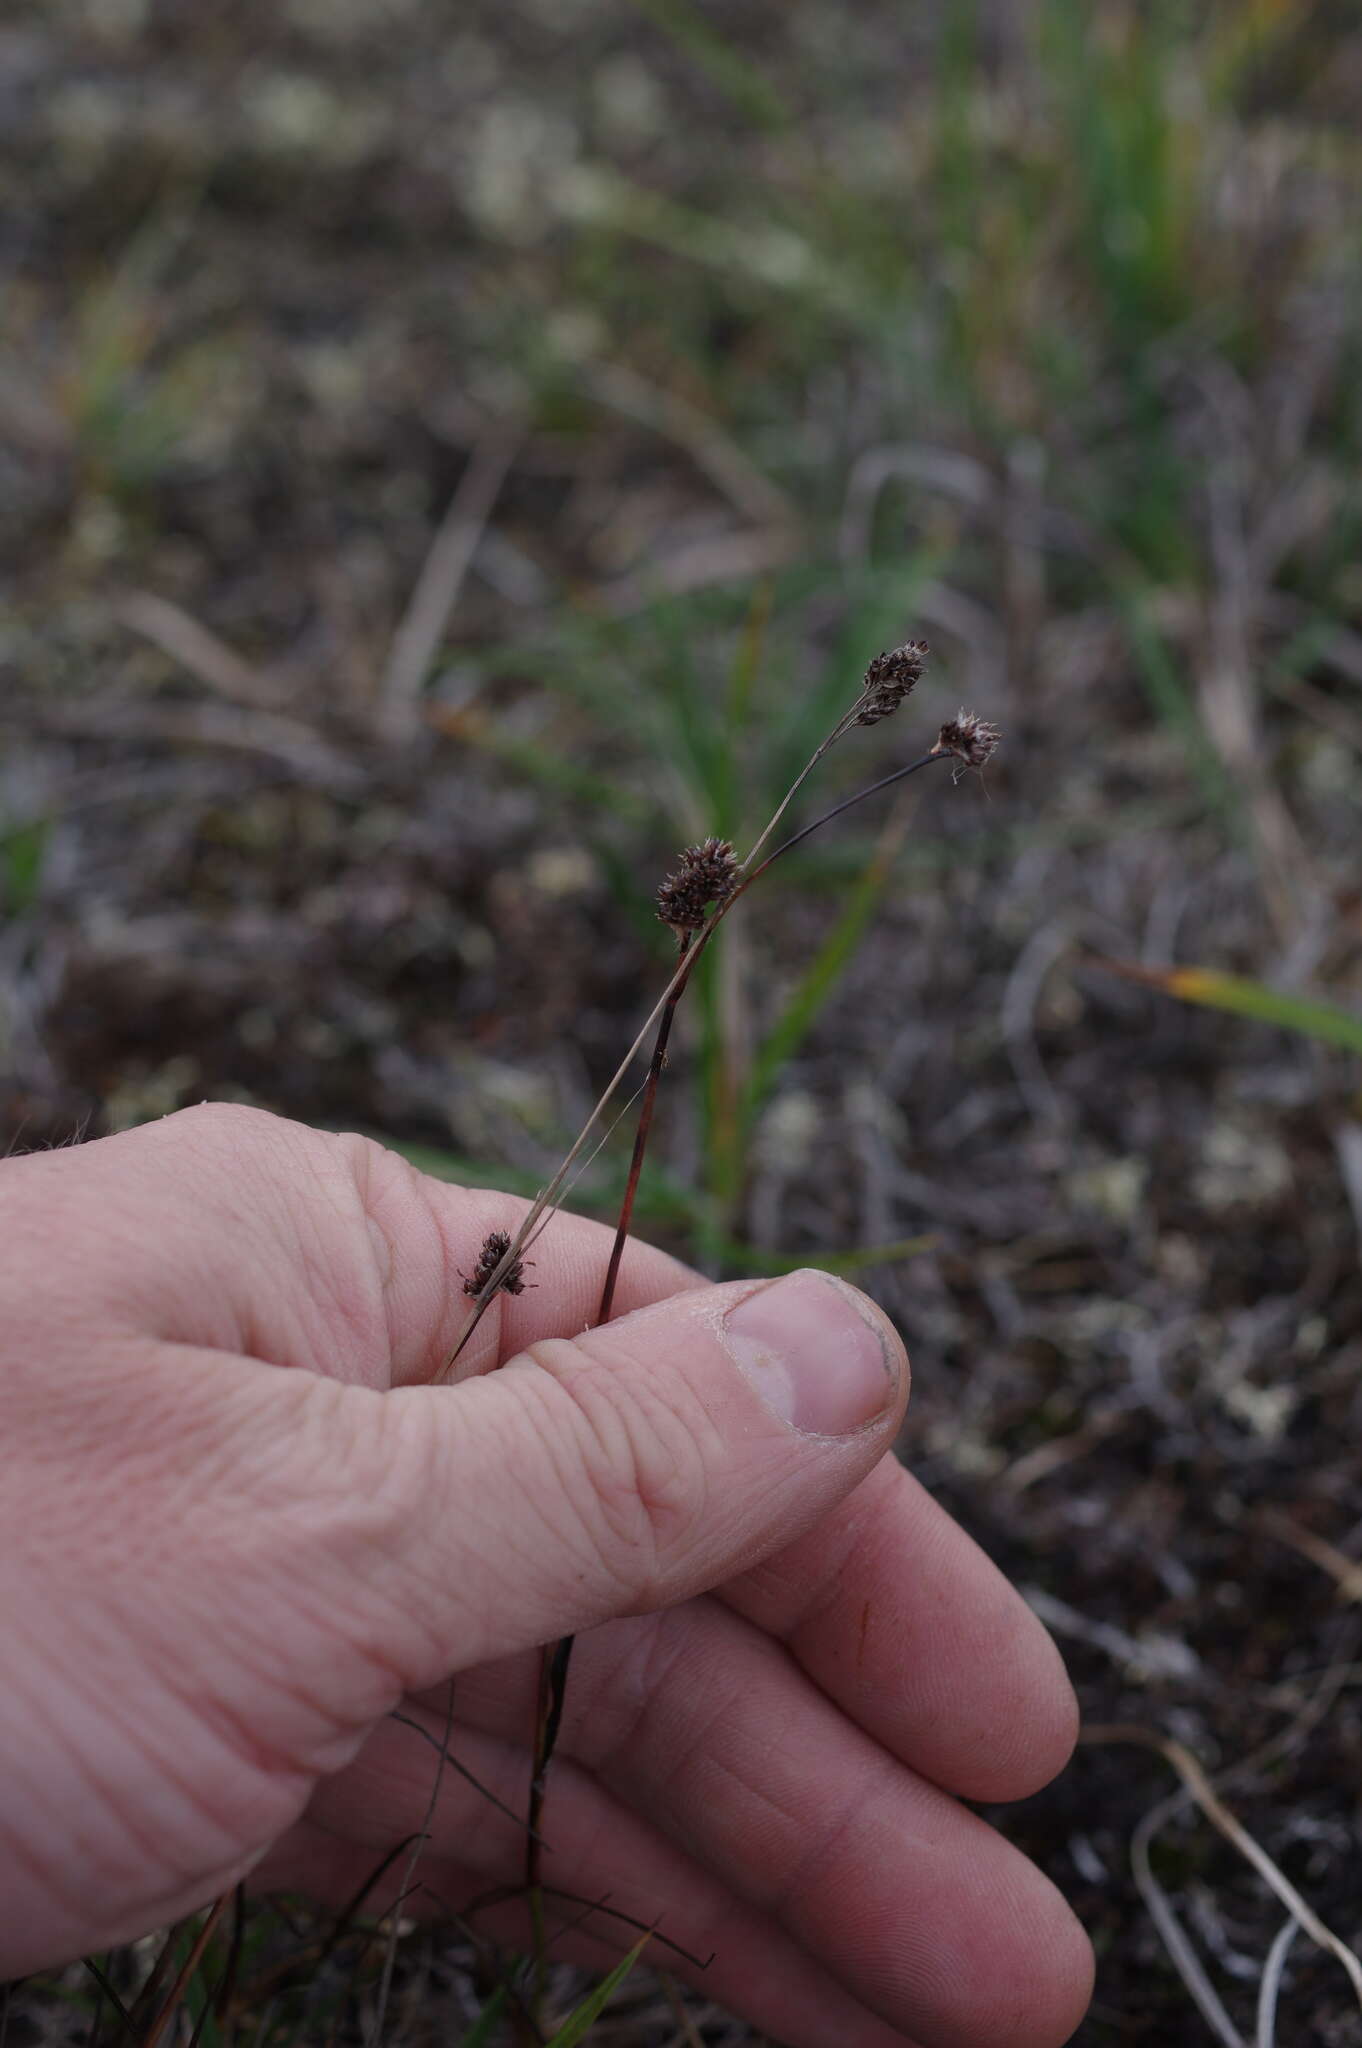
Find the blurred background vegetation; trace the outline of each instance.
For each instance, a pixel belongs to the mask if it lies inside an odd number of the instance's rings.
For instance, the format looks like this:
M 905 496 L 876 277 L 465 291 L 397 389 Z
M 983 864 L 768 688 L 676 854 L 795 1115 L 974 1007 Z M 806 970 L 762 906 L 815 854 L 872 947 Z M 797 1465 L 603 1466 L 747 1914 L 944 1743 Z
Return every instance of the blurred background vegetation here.
M 1362 1624 L 1343 1596 L 1362 1545 L 1362 1099 L 1362 378 L 1362 26 L 1342 0 L 923 0 L 464 0 L 10 0 L 0 31 L 0 1138 L 14 1150 L 114 1129 L 211 1095 L 385 1136 L 437 1171 L 530 1189 L 547 1175 L 649 1003 L 669 954 L 650 894 L 683 839 L 753 832 L 880 647 L 921 632 L 934 656 L 913 708 L 841 749 L 819 789 L 834 794 L 895 765 L 962 700 L 1006 729 L 987 782 L 940 780 L 819 839 L 725 930 L 671 1077 L 639 1222 L 715 1272 L 816 1259 L 854 1269 L 902 1321 L 917 1367 L 905 1456 L 1030 1593 L 1067 1652 L 1090 1717 L 1175 1731 L 1234 1780 L 1238 1809 L 1346 1939 L 1362 1935 Z M 1098 1747 L 1004 1823 L 1077 1902 L 1102 1957 L 1089 2044 L 1212 2038 L 1159 1942 L 1127 1863 L 1130 1833 L 1168 1788 L 1157 1759 Z M 1214 1975 L 1227 2039 L 1245 2037 L 1280 1908 L 1193 1812 L 1168 1816 L 1152 1866 Z M 1282 1985 L 1285 2040 L 1355 2040 L 1343 1973 L 1298 1941 Z M 626 2000 L 599 2038 L 670 2040 Z M 577 1199 L 606 1209 L 621 1166 L 603 1158 Z M 33 2038 L 85 2038 L 41 2000 Z

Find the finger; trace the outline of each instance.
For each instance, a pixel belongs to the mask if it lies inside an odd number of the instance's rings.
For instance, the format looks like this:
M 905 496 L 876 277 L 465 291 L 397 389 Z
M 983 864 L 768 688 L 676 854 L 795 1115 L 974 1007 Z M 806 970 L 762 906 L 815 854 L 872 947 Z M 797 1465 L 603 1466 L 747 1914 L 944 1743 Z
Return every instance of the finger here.
M 673 1612 L 611 1625 L 582 1642 L 573 1664 L 559 1747 L 786 1933 L 887 2021 L 907 2026 L 927 2043 L 1054 2044 L 1067 2039 L 1087 2002 L 1091 1965 L 1086 1940 L 1053 1886 L 993 1830 L 887 1754 L 798 1672 L 784 1651 L 714 1599 Z M 475 1728 L 523 1724 L 529 1711 L 524 1672 L 475 1673 L 458 1685 L 460 1719 Z
M 990 1802 L 1025 1797 L 1050 1781 L 1067 1763 L 1076 1741 L 1079 1711 L 1062 1660 L 1049 1635 L 1002 1573 L 911 1475 L 887 1459 L 812 1531 L 725 1586 L 721 1597 L 740 1615 L 785 1644 L 800 1666 L 858 1725 L 932 1781 L 967 1798 Z
M 516 1231 L 528 1204 L 495 1191 L 454 1187 L 419 1174 L 405 1159 L 363 1137 L 326 1134 L 245 1106 L 205 1104 L 109 1139 L 6 1163 L 0 1182 L 7 1251 L 34 1274 L 29 1307 L 47 1336 L 69 1323 L 73 1299 L 101 1326 L 239 1353 L 375 1387 L 428 1379 L 445 1363 L 471 1306 L 463 1288 L 489 1230 Z M 499 1295 L 477 1330 L 463 1369 L 481 1371 L 545 1336 L 576 1332 L 594 1320 L 614 1233 L 601 1225 L 559 1213 L 534 1249 L 523 1295 Z M 694 1274 L 662 1253 L 631 1240 L 619 1278 L 618 1314 L 699 1284 Z
M 555 1773 L 545 1823 L 551 1835 L 542 1859 L 550 1953 L 606 1970 L 648 1926 L 658 1931 L 645 1959 L 690 1983 L 792 2048 L 910 2048 L 906 2035 L 869 2010 L 798 1948 L 773 1921 L 743 1905 L 727 1889 L 580 1772 L 566 1765 Z M 429 1836 L 414 1860 L 400 1855 L 363 1903 L 366 1916 L 380 1912 L 401 1893 L 405 1912 L 434 1914 L 460 1913 L 501 1885 L 521 1886 L 524 1836 L 461 1777 L 445 1769 L 433 1808 L 432 1785 L 446 1731 L 443 1715 L 420 1713 L 426 1740 L 399 1723 L 382 1724 L 351 1771 L 322 1789 L 307 1816 L 257 1873 L 256 1888 L 296 1888 L 337 1907 L 353 1899 L 395 1843 L 422 1831 Z M 522 1802 L 530 1763 L 524 1750 L 456 1724 L 450 1735 L 450 1752 L 501 1800 Z M 530 1949 L 535 1936 L 522 1895 L 472 1918 L 477 1934 Z M 582 1901 L 618 1910 L 584 1913 Z

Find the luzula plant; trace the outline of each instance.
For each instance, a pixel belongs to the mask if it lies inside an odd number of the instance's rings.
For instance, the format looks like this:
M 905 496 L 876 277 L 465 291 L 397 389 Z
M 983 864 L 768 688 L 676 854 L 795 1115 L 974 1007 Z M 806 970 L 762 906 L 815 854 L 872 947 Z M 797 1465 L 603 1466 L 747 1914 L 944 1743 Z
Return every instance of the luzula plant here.
M 742 861 L 729 841 L 714 836 L 683 850 L 657 892 L 657 915 L 677 939 L 677 961 L 668 983 L 559 1168 L 534 1200 L 515 1234 L 499 1229 L 488 1234 L 464 1291 L 472 1298 L 469 1314 L 441 1377 L 458 1377 L 457 1365 L 473 1330 L 498 1292 L 521 1293 L 528 1249 L 549 1221 L 567 1184 L 608 1130 L 606 1116 L 652 1033 L 652 1049 L 640 1096 L 633 1152 L 597 1313 L 598 1324 L 610 1319 L 618 1275 L 627 1242 L 658 1089 L 677 1008 L 696 965 L 718 927 L 750 887 L 776 861 L 844 811 L 939 760 L 954 761 L 957 776 L 966 769 L 982 769 L 998 747 L 999 728 L 964 709 L 941 727 L 931 750 L 837 804 L 765 852 L 800 787 L 831 748 L 858 726 L 874 726 L 898 711 L 920 681 L 928 651 L 925 641 L 912 640 L 876 656 L 869 664 L 857 697 L 815 750 Z M 543 1652 L 534 1744 L 534 1766 L 526 1819 L 526 1877 L 540 1961 L 543 1955 L 540 1824 L 547 1774 L 562 1710 L 572 1645 L 567 1637 Z
M 651 1032 L 657 1031 L 652 1066 L 642 1092 L 638 1129 L 646 1135 L 661 1067 L 672 1018 L 697 961 L 724 917 L 774 862 L 848 809 L 939 760 L 953 760 L 958 768 L 983 769 L 1001 739 L 998 727 L 963 709 L 942 727 L 928 753 L 896 769 L 815 818 L 768 853 L 763 852 L 801 786 L 831 748 L 857 726 L 871 726 L 894 714 L 909 697 L 923 673 L 928 643 L 914 639 L 873 658 L 856 699 L 814 751 L 742 862 L 728 841 L 712 838 L 683 851 L 675 868 L 658 889 L 658 914 L 678 938 L 678 961 L 670 979 L 556 1172 L 536 1197 L 515 1234 L 491 1232 L 477 1262 L 470 1311 L 440 1378 L 458 1378 L 457 1364 L 476 1325 L 499 1291 L 519 1291 L 527 1249 L 545 1225 L 571 1177 L 578 1170 Z M 629 1226 L 641 1157 L 635 1160 L 618 1224 L 614 1271 Z M 608 1282 L 599 1320 L 608 1319 L 611 1288 Z

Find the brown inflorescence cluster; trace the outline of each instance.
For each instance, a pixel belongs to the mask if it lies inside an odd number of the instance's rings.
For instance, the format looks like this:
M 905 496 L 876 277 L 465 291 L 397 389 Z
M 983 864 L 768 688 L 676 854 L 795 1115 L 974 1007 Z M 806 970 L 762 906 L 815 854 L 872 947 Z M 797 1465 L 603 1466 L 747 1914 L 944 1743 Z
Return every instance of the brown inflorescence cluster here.
M 492 1230 L 485 1238 L 472 1273 L 464 1276 L 463 1293 L 474 1298 L 480 1296 L 511 1246 L 512 1240 L 506 1231 Z M 525 1260 L 516 1258 L 499 1281 L 497 1290 L 517 1296 L 524 1291 L 526 1283 L 524 1279 Z
M 989 760 L 999 745 L 1001 733 L 997 726 L 962 708 L 955 718 L 942 726 L 932 752 L 937 755 L 951 754 L 968 768 L 981 769 Z
M 681 851 L 676 869 L 661 883 L 656 896 L 658 918 L 678 934 L 698 931 L 705 924 L 708 907 L 726 902 L 738 884 L 740 870 L 733 845 L 727 840 L 712 837 Z
M 875 656 L 867 669 L 854 723 L 869 727 L 896 712 L 920 680 L 929 649 L 926 641 L 914 640 Z

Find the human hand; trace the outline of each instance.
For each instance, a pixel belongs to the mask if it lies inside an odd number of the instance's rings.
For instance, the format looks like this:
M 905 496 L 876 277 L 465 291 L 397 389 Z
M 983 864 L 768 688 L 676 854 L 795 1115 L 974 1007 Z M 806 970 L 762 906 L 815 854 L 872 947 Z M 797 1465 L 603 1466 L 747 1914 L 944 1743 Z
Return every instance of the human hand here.
M 908 1390 L 899 1340 L 866 1299 L 820 1275 L 709 1288 L 661 1253 L 630 1244 L 612 1324 L 581 1335 L 594 1312 L 610 1234 L 567 1216 L 553 1221 L 524 1295 L 496 1298 L 470 1343 L 472 1379 L 431 1387 L 468 1308 L 460 1286 L 486 1234 L 523 1213 L 510 1197 L 439 1185 L 365 1139 L 325 1136 L 248 1109 L 206 1106 L 97 1144 L 0 1163 L 0 1605 L 7 1637 L 0 1705 L 0 1979 L 146 1932 L 250 1877 L 340 1903 L 426 1815 L 436 1757 L 394 1707 L 442 1743 L 453 1679 L 451 1756 L 517 1812 L 524 1802 L 538 1644 L 580 1634 L 543 1819 L 545 1884 L 611 1902 L 713 1964 L 697 1981 L 792 2048 L 1058 2045 L 1079 2021 L 1090 1985 L 1087 1942 L 1049 1882 L 950 1795 L 994 1802 L 1031 1792 L 1063 1765 L 1075 1735 L 1074 1702 L 1051 1642 L 984 1556 L 889 1456 Z M 461 1775 L 446 1769 L 417 1874 L 428 1898 L 456 1907 L 521 1875 L 524 1834 Z M 620 1924 L 598 1913 L 553 1950 L 603 1965 L 625 1944 Z M 526 1908 L 511 1900 L 478 1919 L 491 1935 L 526 1942 Z

